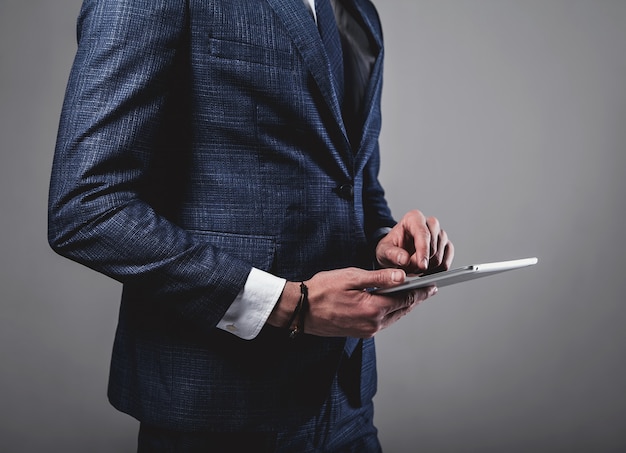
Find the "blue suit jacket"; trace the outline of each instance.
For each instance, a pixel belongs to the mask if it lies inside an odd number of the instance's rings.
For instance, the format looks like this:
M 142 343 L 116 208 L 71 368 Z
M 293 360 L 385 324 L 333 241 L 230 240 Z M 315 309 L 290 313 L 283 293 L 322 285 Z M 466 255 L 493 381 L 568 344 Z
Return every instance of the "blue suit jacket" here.
M 293 281 L 305 280 L 320 270 L 352 266 L 372 266 L 371 235 L 381 227 L 394 225 L 378 180 L 382 41 L 378 16 L 369 0 L 350 0 L 368 33 L 377 58 L 364 101 L 363 132 L 357 145 L 349 143 L 317 29 L 302 0 L 85 0 L 78 21 L 78 49 L 63 108 L 50 188 L 49 240 L 57 252 L 123 282 L 123 295 L 111 366 L 109 397 L 113 405 L 147 423 L 178 429 L 273 429 L 317 410 L 338 370 L 344 386 L 356 400 L 373 396 L 376 383 L 373 342 L 365 341 L 352 356 L 359 356 L 357 372 L 346 367 L 345 338 L 304 337 L 290 342 L 282 330 L 266 326 L 255 340 L 246 341 L 214 328 L 242 287 L 252 266 Z

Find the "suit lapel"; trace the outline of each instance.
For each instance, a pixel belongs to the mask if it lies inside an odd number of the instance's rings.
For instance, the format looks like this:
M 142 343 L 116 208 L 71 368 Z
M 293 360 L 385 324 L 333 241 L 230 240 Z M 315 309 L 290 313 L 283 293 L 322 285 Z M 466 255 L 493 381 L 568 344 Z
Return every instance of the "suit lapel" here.
M 379 128 L 381 124 L 373 124 L 374 121 L 380 122 L 380 114 L 378 102 L 379 101 L 382 87 L 383 53 L 382 31 L 381 31 L 377 13 L 371 3 L 366 0 L 343 0 L 351 5 L 353 11 L 360 15 L 365 28 L 365 32 L 373 39 L 375 46 L 376 58 L 364 95 L 362 108 L 363 122 L 362 134 L 359 141 L 358 150 L 354 150 L 357 157 L 356 168 L 357 172 L 361 170 L 367 161 L 371 153 L 375 148 L 377 140 L 368 139 L 370 130 Z M 373 136 L 378 137 L 378 132 Z
M 373 6 L 368 1 L 358 0 L 344 0 L 351 3 L 353 10 L 360 14 L 367 33 L 374 39 L 377 53 L 376 59 L 363 99 L 364 130 L 365 134 L 361 137 L 359 149 L 351 149 L 342 116 L 340 104 L 333 87 L 328 58 L 326 54 L 314 19 L 302 0 L 266 0 L 276 13 L 291 36 L 302 57 L 305 64 L 315 80 L 343 136 L 344 146 L 341 151 L 350 162 L 356 153 L 362 162 L 371 152 L 375 144 L 368 140 L 366 131 L 378 117 L 377 102 L 382 83 L 382 39 L 381 32 L 378 27 L 377 14 Z
M 304 61 L 316 82 L 337 123 L 343 129 L 340 104 L 332 84 L 329 62 L 313 17 L 302 0 L 267 0 L 290 34 Z

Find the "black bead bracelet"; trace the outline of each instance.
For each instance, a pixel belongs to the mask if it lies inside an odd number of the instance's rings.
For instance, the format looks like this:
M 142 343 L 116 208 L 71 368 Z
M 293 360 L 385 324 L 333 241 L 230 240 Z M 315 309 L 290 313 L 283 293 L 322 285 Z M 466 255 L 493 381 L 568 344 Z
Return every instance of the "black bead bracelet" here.
M 288 326 L 290 330 L 289 337 L 291 339 L 295 339 L 299 333 L 304 333 L 304 324 L 306 312 L 308 309 L 309 302 L 308 301 L 308 287 L 301 281 L 300 288 L 301 294 L 297 305 L 289 321 Z

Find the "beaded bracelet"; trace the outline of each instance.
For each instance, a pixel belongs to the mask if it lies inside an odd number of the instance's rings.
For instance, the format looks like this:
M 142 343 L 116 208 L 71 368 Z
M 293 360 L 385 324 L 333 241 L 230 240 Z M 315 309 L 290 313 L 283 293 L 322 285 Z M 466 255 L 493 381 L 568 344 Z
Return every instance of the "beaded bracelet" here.
M 290 330 L 289 337 L 291 339 L 295 339 L 299 333 L 304 332 L 304 323 L 306 311 L 308 310 L 308 287 L 301 281 L 300 288 L 301 294 L 297 305 L 289 321 L 288 326 Z M 297 318 L 297 322 L 294 327 L 293 325 Z

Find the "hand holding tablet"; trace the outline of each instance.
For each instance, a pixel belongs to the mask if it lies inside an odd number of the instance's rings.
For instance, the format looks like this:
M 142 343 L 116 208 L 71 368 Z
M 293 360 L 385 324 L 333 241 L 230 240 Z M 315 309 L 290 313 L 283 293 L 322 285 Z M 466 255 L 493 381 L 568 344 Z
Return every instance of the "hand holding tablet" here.
M 410 276 L 401 284 L 397 286 L 389 288 L 374 289 L 373 292 L 379 294 L 389 294 L 401 291 L 405 291 L 434 285 L 440 287 L 484 277 L 511 270 L 518 269 L 536 264 L 538 259 L 534 257 L 530 258 L 507 261 L 477 264 L 462 267 L 427 275 L 419 276 Z

